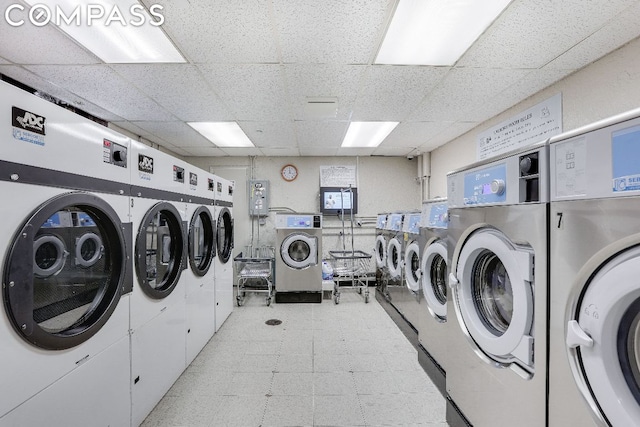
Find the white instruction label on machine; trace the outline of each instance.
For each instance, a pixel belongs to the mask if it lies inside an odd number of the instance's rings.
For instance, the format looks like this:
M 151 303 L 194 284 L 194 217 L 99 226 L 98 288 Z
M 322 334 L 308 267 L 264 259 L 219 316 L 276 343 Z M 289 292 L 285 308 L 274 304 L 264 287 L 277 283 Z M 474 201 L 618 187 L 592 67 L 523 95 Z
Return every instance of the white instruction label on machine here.
M 562 198 L 586 195 L 586 149 L 584 137 L 578 139 L 562 143 L 558 143 L 555 147 L 556 177 L 556 197 Z
M 357 187 L 356 178 L 356 165 L 352 166 L 320 166 L 320 187 L 339 187 L 344 188 L 353 187 Z

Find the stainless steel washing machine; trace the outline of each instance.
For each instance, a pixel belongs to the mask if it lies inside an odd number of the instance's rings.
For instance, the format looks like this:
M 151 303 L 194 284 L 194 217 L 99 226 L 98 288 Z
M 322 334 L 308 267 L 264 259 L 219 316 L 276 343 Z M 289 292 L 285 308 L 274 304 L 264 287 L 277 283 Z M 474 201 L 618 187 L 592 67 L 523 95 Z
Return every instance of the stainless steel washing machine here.
M 420 259 L 421 254 L 419 242 L 421 216 L 420 212 L 406 213 L 403 222 L 402 234 L 404 255 L 402 263 L 403 273 L 403 280 L 404 286 L 401 291 L 399 297 L 393 300 L 394 305 L 413 329 L 417 329 L 419 306 L 422 296 L 420 285 L 421 272 Z
M 381 291 L 385 297 L 393 306 L 394 297 L 401 298 L 401 294 L 404 290 L 403 273 L 404 241 L 402 231 L 402 226 L 404 218 L 404 213 L 396 212 L 388 215 L 385 231 L 387 237 L 386 266 L 386 275 L 382 284 Z
M 303 302 L 309 302 L 318 303 L 322 302 L 322 214 L 276 214 L 276 221 L 276 279 L 276 303 Z
M 549 426 L 604 426 L 623 427 L 640 425 L 640 263 L 640 109 L 552 138 L 550 146 L 551 170 L 551 260 L 549 394 Z
M 429 375 L 438 388 L 445 394 L 445 377 L 448 363 L 447 356 L 447 337 L 446 328 L 444 324 L 447 320 L 447 282 L 448 278 L 446 237 L 448 224 L 448 207 L 446 199 L 437 199 L 423 202 L 421 217 L 419 244 L 420 258 L 420 273 L 418 281 L 418 285 L 423 296 L 419 303 L 419 309 L 416 327 L 420 344 L 426 353 L 427 359 L 422 358 L 419 352 L 419 359 Z
M 473 426 L 544 426 L 546 422 L 547 401 L 548 231 L 548 145 L 544 142 L 522 151 L 508 154 L 494 160 L 477 163 L 448 175 L 449 242 L 457 242 L 454 248 L 448 248 L 450 260 L 449 290 L 447 311 L 448 359 L 446 386 L 449 397 L 448 421 L 456 415 L 454 405 Z
M 376 231 L 376 237 L 374 253 L 376 264 L 376 277 L 379 283 L 380 278 L 382 277 L 383 271 L 386 267 L 387 259 L 387 247 L 388 243 L 387 234 L 385 231 L 388 215 L 387 213 L 377 214 Z

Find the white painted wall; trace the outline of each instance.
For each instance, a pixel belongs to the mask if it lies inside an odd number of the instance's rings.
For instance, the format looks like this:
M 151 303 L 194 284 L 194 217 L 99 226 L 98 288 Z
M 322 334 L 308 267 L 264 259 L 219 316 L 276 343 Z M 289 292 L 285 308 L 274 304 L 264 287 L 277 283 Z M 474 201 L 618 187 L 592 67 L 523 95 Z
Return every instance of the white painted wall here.
M 251 243 L 252 229 L 254 246 L 265 245 L 275 245 L 275 211 L 291 209 L 298 212 L 319 212 L 319 166 L 344 165 L 356 166 L 358 182 L 358 213 L 354 218 L 363 225 L 354 227 L 354 249 L 372 253 L 375 241 L 375 222 L 377 213 L 399 210 L 419 210 L 421 206 L 421 188 L 417 176 L 418 170 L 417 159 L 409 160 L 403 157 L 208 157 L 192 157 L 184 159 L 196 166 L 226 178 L 236 180 L 236 196 L 234 200 L 235 236 L 235 248 L 234 256 Z M 256 220 L 251 221 L 248 214 L 248 196 L 247 179 L 266 179 L 270 181 L 272 211 L 261 227 Z M 328 250 L 342 250 L 342 221 L 337 217 L 324 217 L 323 258 L 329 258 Z M 292 182 L 285 182 L 280 175 L 281 168 L 287 164 L 294 164 L 299 170 L 298 178 Z M 348 217 L 345 226 L 347 249 L 351 250 L 351 225 Z
M 563 130 L 568 131 L 629 110 L 640 107 L 640 39 L 636 39 L 590 65 L 576 72 L 489 120 L 484 122 L 464 135 L 438 148 L 431 152 L 431 168 L 430 191 L 432 196 L 446 196 L 446 173 L 476 161 L 476 138 L 479 133 L 560 92 L 562 93 L 563 113 Z

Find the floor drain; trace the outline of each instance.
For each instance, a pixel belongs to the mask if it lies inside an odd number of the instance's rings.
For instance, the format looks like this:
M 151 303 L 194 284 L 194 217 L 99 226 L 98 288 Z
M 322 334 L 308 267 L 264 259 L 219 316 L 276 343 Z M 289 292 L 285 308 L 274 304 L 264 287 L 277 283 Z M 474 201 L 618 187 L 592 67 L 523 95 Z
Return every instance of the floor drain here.
M 264 323 L 271 326 L 275 325 L 279 325 L 283 322 L 281 320 L 277 319 L 270 319 L 268 320 Z

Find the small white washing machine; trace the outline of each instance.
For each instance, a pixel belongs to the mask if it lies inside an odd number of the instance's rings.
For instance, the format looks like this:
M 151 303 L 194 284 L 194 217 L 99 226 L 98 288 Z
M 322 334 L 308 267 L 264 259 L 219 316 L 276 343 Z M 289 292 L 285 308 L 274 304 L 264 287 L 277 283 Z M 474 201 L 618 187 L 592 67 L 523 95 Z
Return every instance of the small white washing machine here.
M 183 271 L 187 266 L 187 230 L 186 210 L 189 187 L 187 165 L 180 160 L 134 140 L 131 150 L 132 161 L 135 166 L 131 168 L 131 197 L 130 204 L 131 220 L 134 226 L 134 284 L 131 300 L 131 373 L 132 425 L 138 425 L 142 422 L 184 370 L 186 363 L 186 299 L 185 283 L 181 280 Z
M 232 254 L 234 246 L 234 226 L 233 209 L 234 183 L 218 176 L 214 176 L 216 194 L 215 199 L 215 208 L 214 218 L 216 221 L 216 242 L 217 254 L 214 260 L 215 302 L 215 327 L 217 331 L 232 312 L 234 300 L 233 293 L 233 265 Z
M 404 249 L 403 262 L 403 279 L 404 286 L 398 298 L 392 299 L 392 303 L 414 330 L 417 328 L 419 305 L 422 298 L 422 294 L 420 286 L 421 270 L 420 260 L 421 254 L 419 241 L 421 216 L 420 212 L 406 213 L 403 222 L 403 245 Z
M 520 151 L 475 164 L 447 175 L 449 221 L 448 232 L 456 243 L 455 248 L 447 248 L 450 259 L 449 289 L 446 326 L 448 335 L 446 386 L 450 405 L 454 405 L 473 426 L 544 426 L 546 422 L 547 400 L 548 234 L 548 144 L 543 142 Z M 447 420 L 457 412 L 450 409 L 447 413 Z
M 131 225 L 128 218 L 129 170 L 128 161 L 129 139 L 100 125 L 4 82 L 0 82 L 0 115 L 5 118 L 0 122 L 0 192 L 2 199 L 0 206 L 0 252 L 2 283 L 3 313 L 0 317 L 0 426 L 48 425 L 53 426 L 84 425 L 126 425 L 130 424 L 129 379 L 129 304 L 131 288 Z
M 549 392 L 549 426 L 602 426 L 623 427 L 640 425 L 640 284 L 638 280 L 640 266 L 640 110 L 636 110 L 552 138 L 550 146 L 551 170 L 551 258 Z
M 444 324 L 447 320 L 447 288 L 448 274 L 447 261 L 448 257 L 446 239 L 448 223 L 448 207 L 446 199 L 436 199 L 423 202 L 420 227 L 419 249 L 421 255 L 419 285 L 423 297 L 420 303 L 416 329 L 417 329 L 419 343 L 426 352 L 432 366 L 427 371 L 436 385 L 440 386 L 445 394 L 444 384 L 448 361 L 447 354 L 447 330 Z
M 276 281 L 276 303 L 292 303 L 299 302 L 322 303 L 322 214 L 312 214 L 276 214 L 276 263 L 275 267 Z
M 183 272 L 183 279 L 185 284 L 186 300 L 186 365 L 190 364 L 201 350 L 215 333 L 215 309 L 214 262 L 216 251 L 216 227 L 214 198 L 215 194 L 215 184 L 213 175 L 203 170 L 188 166 L 189 194 L 187 201 L 188 237 L 187 241 L 188 245 L 187 255 L 189 268 Z

